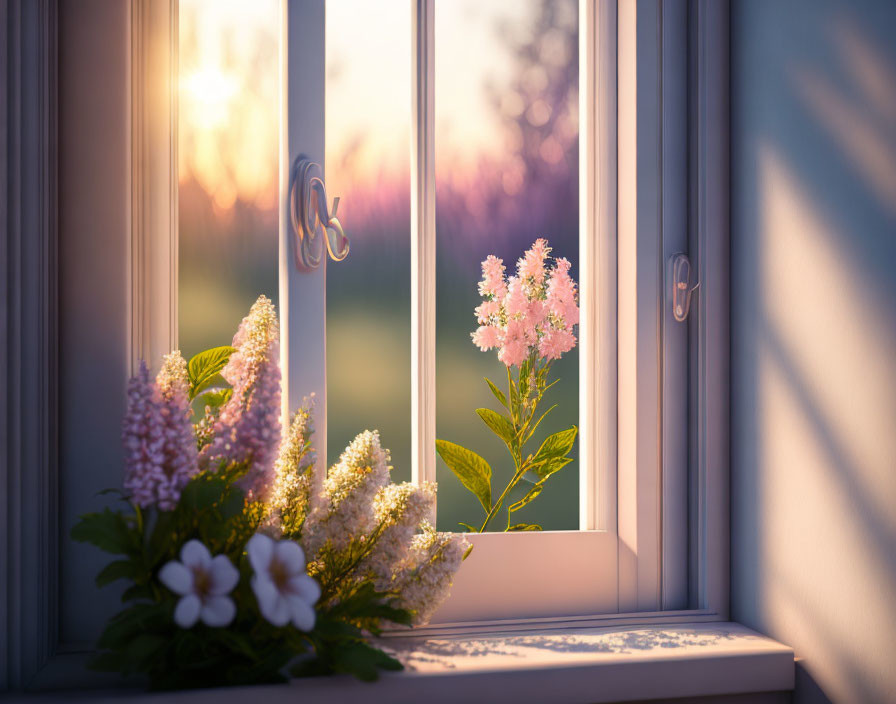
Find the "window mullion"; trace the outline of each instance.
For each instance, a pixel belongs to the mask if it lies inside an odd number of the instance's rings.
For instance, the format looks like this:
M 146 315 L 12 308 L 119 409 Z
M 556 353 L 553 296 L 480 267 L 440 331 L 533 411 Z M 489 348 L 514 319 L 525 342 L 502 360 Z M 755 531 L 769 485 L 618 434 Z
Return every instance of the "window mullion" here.
M 436 481 L 435 443 L 435 417 L 436 407 L 435 386 L 436 302 L 435 279 L 436 243 L 435 220 L 434 87 L 434 0 L 412 0 L 412 98 L 410 174 L 411 190 L 411 324 L 412 350 L 411 365 L 412 387 L 412 477 L 413 482 Z
M 288 0 L 281 5 L 280 163 L 279 284 L 281 347 L 281 365 L 283 377 L 283 421 L 302 404 L 304 396 L 315 394 L 315 443 L 319 449 L 314 482 L 320 485 L 326 475 L 327 444 L 326 361 L 326 255 L 320 267 L 311 271 L 300 270 L 296 265 L 296 240 L 289 213 L 289 200 L 291 167 L 300 156 L 324 164 L 325 47 L 324 40 L 325 0 Z
M 688 446 L 688 322 L 678 322 L 673 318 L 670 281 L 664 283 L 664 305 L 662 315 L 663 372 L 662 381 L 662 609 L 682 609 L 688 606 L 687 560 Z M 683 1 L 664 3 L 661 9 L 662 113 L 661 141 L 662 159 L 662 261 L 668 263 L 677 252 L 688 252 L 687 184 L 688 180 L 687 69 L 687 4 Z
M 131 59 L 132 63 L 131 100 L 131 219 L 129 285 L 130 304 L 129 371 L 135 374 L 141 360 L 157 360 L 177 346 L 178 189 L 177 118 L 178 27 L 176 6 L 169 3 L 134 2 L 132 6 Z
M 582 431 L 579 441 L 580 465 L 580 529 L 616 531 L 616 414 L 617 410 L 616 339 L 616 246 L 616 2 L 612 0 L 592 0 L 580 2 L 580 139 L 580 339 L 580 424 Z
M 620 611 L 656 610 L 660 606 L 662 542 L 660 517 L 662 465 L 662 266 L 662 67 L 659 37 L 663 27 L 659 4 L 621 3 L 618 7 L 618 309 L 618 476 L 619 594 Z

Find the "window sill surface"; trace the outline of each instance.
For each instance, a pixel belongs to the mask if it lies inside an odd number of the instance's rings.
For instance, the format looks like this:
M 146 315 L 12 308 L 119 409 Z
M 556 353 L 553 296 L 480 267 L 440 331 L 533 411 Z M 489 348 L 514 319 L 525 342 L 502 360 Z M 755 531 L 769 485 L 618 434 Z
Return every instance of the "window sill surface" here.
M 311 678 L 278 685 L 141 695 L 134 692 L 55 692 L 21 697 L 23 702 L 74 700 L 83 697 L 102 703 L 139 701 L 192 704 L 261 701 L 270 704 L 305 701 L 403 704 L 512 701 L 516 703 L 586 704 L 792 691 L 794 682 L 794 655 L 792 649 L 734 622 L 674 624 L 660 627 L 587 628 L 556 630 L 537 630 L 507 634 L 391 638 L 384 644 L 406 663 L 405 672 L 384 674 L 377 684 L 362 683 L 347 677 Z

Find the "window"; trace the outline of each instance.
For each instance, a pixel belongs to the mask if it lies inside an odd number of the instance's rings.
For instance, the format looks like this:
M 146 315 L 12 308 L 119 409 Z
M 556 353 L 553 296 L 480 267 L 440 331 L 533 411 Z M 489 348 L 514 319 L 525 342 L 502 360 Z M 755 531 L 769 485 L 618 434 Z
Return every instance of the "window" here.
M 411 420 L 410 175 L 411 67 L 410 4 L 406 2 L 366 2 L 362 0 L 328 0 L 326 8 L 326 103 L 325 168 L 328 193 L 341 198 L 340 219 L 351 239 L 350 257 L 326 270 L 328 465 L 332 465 L 352 438 L 362 429 L 379 429 L 383 444 L 391 450 L 394 482 L 411 480 Z
M 257 6 L 257 27 L 241 18 L 239 51 L 222 52 L 241 81 L 272 61 L 273 32 L 280 28 L 280 119 L 250 106 L 273 103 L 271 81 L 256 81 L 237 109 L 265 129 L 247 129 L 246 138 L 257 158 L 253 171 L 264 187 L 241 186 L 219 152 L 204 183 L 224 182 L 220 195 L 207 190 L 206 216 L 220 214 L 221 202 L 235 202 L 228 217 L 216 221 L 221 233 L 253 231 L 253 248 L 220 246 L 210 257 L 194 232 L 202 147 L 184 124 L 208 110 L 209 79 L 181 105 L 181 315 L 184 321 L 227 256 L 245 273 L 246 296 L 279 287 L 289 404 L 316 392 L 320 435 L 331 463 L 356 431 L 376 426 L 393 453 L 396 480 L 439 480 L 438 526 L 449 531 L 477 507 L 433 452 L 436 434 L 499 458 L 501 446 L 488 447 L 472 409 L 490 402 L 479 377 L 500 375 L 504 367 L 469 344 L 479 261 L 494 252 L 511 264 L 538 235 L 548 237 L 556 253 L 571 259 L 581 290 L 580 346 L 559 364 L 561 423 L 580 425 L 576 462 L 558 476 L 534 508 L 544 533 L 475 535 L 476 552 L 459 576 L 452 597 L 435 620 L 443 623 L 526 618 L 566 618 L 700 606 L 694 540 L 706 531 L 694 522 L 706 499 L 695 488 L 699 392 L 689 380 L 699 370 L 702 321 L 676 323 L 667 304 L 667 263 L 676 252 L 697 250 L 687 188 L 693 125 L 687 122 L 689 24 L 698 16 L 683 3 L 638 7 L 630 3 L 550 2 L 391 2 L 374 5 L 353 0 Z M 341 196 L 340 217 L 353 243 L 348 260 L 305 273 L 292 267 L 290 223 L 280 212 L 279 269 L 274 270 L 271 140 L 262 140 L 280 127 L 280 194 L 286 192 L 289 166 L 300 152 L 325 164 L 329 196 Z M 181 3 L 181 41 L 196 41 L 202 23 L 184 32 L 185 19 L 203 0 Z M 181 70 L 217 79 L 182 47 Z M 221 290 L 214 297 L 236 301 L 242 292 Z M 219 101 L 235 88 L 220 80 Z M 215 4 L 216 23 L 228 14 Z
M 574 574 L 582 595 L 615 583 L 603 623 L 662 623 L 664 619 L 725 620 L 728 600 L 728 472 L 727 2 L 581 1 L 579 9 L 580 72 L 580 279 L 583 290 L 600 291 L 583 315 L 584 327 L 609 324 L 619 335 L 596 335 L 599 344 L 580 347 L 580 425 L 596 429 L 579 443 L 580 461 L 598 466 L 580 485 L 580 526 L 594 532 L 559 533 L 580 564 Z M 8 393 L 7 414 L 16 419 L 6 473 L 11 496 L 6 511 L 9 597 L 5 613 L 18 624 L 4 633 L 7 679 L 0 684 L 60 686 L 102 622 L 116 607 L 113 599 L 95 599 L 96 556 L 67 540 L 61 527 L 96 505 L 95 492 L 119 478 L 114 447 L 128 363 L 170 351 L 177 333 L 177 169 L 176 110 L 177 4 L 139 1 L 125 5 L 51 4 L 49 13 L 26 13 L 10 36 L 34 38 L 32 60 L 13 68 L 26 84 L 40 88 L 12 98 L 13 130 L 37 130 L 10 164 L 11 184 L 40 181 L 39 197 L 22 200 L 34 229 L 10 228 L 10 242 L 22 244 L 22 275 L 10 284 L 9 311 L 21 343 L 9 360 L 7 375 L 35 394 Z M 656 422 L 657 377 L 639 373 L 655 368 L 633 342 L 631 283 L 641 274 L 655 286 L 634 301 L 661 301 L 663 256 L 640 258 L 640 247 L 659 219 L 687 203 L 687 248 L 699 286 L 688 323 L 687 569 L 668 552 L 667 524 L 681 518 L 665 499 L 671 465 L 657 462 L 659 428 L 671 430 L 665 402 L 683 397 L 664 387 L 662 423 Z M 324 160 L 325 9 L 323 0 L 277 2 L 283 64 L 294 69 L 281 77 L 279 139 L 293 159 L 302 150 Z M 277 275 L 285 328 L 323 342 L 324 272 L 289 278 L 285 266 Z M 324 394 L 324 346 L 292 347 L 285 360 L 293 400 L 310 390 Z M 542 544 L 555 533 L 520 536 L 481 536 L 482 555 L 492 538 L 512 538 L 498 552 L 505 565 L 552 553 Z M 557 590 L 565 586 L 542 561 L 505 595 L 515 598 L 521 583 L 562 607 L 575 602 Z M 683 128 L 687 135 L 687 199 L 672 197 L 675 159 L 657 159 L 657 142 L 674 147 Z M 629 614 L 633 609 L 671 608 L 667 575 L 685 569 L 689 612 Z M 57 167 L 53 145 L 56 93 L 61 105 L 78 107 L 88 119 L 60 121 L 58 127 L 67 155 Z M 662 493 L 639 505 L 643 465 L 662 467 Z M 59 241 L 55 235 L 53 175 L 58 171 L 63 216 Z M 687 111 L 667 110 L 669 91 L 681 91 L 682 75 L 686 76 Z M 583 543 L 604 534 L 610 569 Z M 646 349 L 657 348 L 657 330 L 670 331 L 664 323 L 644 327 Z M 682 73 L 666 62 L 686 45 L 689 68 Z M 58 11 L 66 32 L 57 58 L 54 23 Z M 427 66 L 427 53 L 414 50 L 411 71 Z M 58 264 L 65 264 L 58 300 L 53 288 Z M 427 131 L 411 126 L 415 144 L 425 146 Z M 427 221 L 415 195 L 412 222 Z M 427 164 L 414 157 L 411 174 L 427 173 Z M 280 184 L 288 178 L 288 158 L 279 160 Z M 89 411 L 71 404 L 74 396 L 89 398 Z M 644 453 L 632 439 L 655 438 Z M 471 619 L 501 616 L 485 607 Z M 539 613 L 517 602 L 517 616 Z M 36 169 L 17 168 L 33 153 Z M 97 317 L 98 301 L 116 313 Z M 560 609 L 545 607 L 543 613 L 555 622 Z M 657 548 L 650 554 L 641 539 L 650 537 Z M 428 262 L 425 247 L 410 256 Z M 411 434 L 425 439 L 426 422 Z M 583 608 L 581 619 L 601 619 Z M 414 4 L 418 19 L 428 3 Z
M 472 412 L 479 406 L 498 409 L 482 378 L 492 378 L 506 393 L 505 368 L 493 352 L 483 353 L 471 343 L 470 332 L 476 328 L 472 311 L 481 301 L 475 286 L 481 277 L 480 264 L 491 253 L 503 259 L 510 274 L 518 257 L 539 237 L 547 238 L 555 256 L 569 259 L 572 277 L 579 279 L 578 156 L 578 13 L 575 0 L 551 1 L 464 0 L 435 4 L 434 33 L 435 52 L 434 89 L 436 303 L 436 435 L 476 451 L 488 460 L 493 470 L 493 493 L 498 493 L 514 473 L 505 446 Z M 574 461 L 549 480 L 537 501 L 513 514 L 514 522 L 538 523 L 546 530 L 578 530 L 579 463 Z M 558 404 L 531 441 L 533 453 L 548 434 L 578 424 L 578 351 L 576 347 L 552 365 L 551 381 L 558 380 L 541 409 Z M 459 521 L 482 524 L 482 510 L 474 496 L 462 487 L 447 466 L 439 459 L 435 478 L 439 481 L 438 525 L 443 530 L 457 530 Z M 524 479 L 509 496 L 509 502 L 521 499 L 533 484 Z M 495 523 L 505 520 L 503 511 Z

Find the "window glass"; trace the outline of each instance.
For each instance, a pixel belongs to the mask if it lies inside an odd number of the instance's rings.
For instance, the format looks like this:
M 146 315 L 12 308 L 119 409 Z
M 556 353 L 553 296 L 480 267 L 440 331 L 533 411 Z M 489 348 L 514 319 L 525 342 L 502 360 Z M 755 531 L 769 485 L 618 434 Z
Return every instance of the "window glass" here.
M 279 4 L 277 0 L 179 0 L 179 65 L 180 77 L 178 141 L 179 173 L 179 345 L 187 357 L 207 347 L 229 344 L 237 326 L 260 293 L 278 302 L 278 176 Z
M 493 468 L 492 499 L 505 487 L 513 472 L 513 463 L 503 443 L 476 417 L 475 409 L 483 407 L 501 410 L 484 382 L 486 376 L 507 392 L 507 372 L 494 351 L 482 352 L 471 342 L 470 333 L 478 327 L 473 311 L 481 301 L 476 286 L 481 277 L 480 263 L 490 254 L 502 258 L 510 275 L 518 260 L 537 238 L 547 238 L 555 256 L 571 261 L 571 276 L 578 279 L 578 84 L 577 7 L 574 0 L 457 0 L 436 3 L 435 46 L 437 278 L 437 437 L 460 444 L 482 455 Z M 573 462 L 550 478 L 538 499 L 514 514 L 514 522 L 536 523 L 547 529 L 578 529 L 578 462 Z M 575 348 L 552 365 L 551 380 L 560 378 L 541 405 L 559 404 L 525 448 L 534 454 L 544 436 L 578 423 L 578 356 Z M 459 520 L 480 526 L 484 515 L 478 501 L 439 459 L 437 474 L 439 485 L 438 522 L 440 529 L 456 530 Z M 522 497 L 533 485 L 523 481 L 510 496 L 511 502 Z M 501 531 L 506 524 L 506 512 L 489 527 Z
M 409 149 L 411 98 L 411 18 L 408 0 L 327 0 L 326 49 L 326 183 L 329 197 L 341 196 L 338 217 L 351 241 L 351 253 L 342 263 L 327 262 L 327 364 L 328 454 L 331 464 L 359 430 L 379 429 L 384 446 L 391 449 L 394 481 L 411 479 L 411 428 L 410 215 Z

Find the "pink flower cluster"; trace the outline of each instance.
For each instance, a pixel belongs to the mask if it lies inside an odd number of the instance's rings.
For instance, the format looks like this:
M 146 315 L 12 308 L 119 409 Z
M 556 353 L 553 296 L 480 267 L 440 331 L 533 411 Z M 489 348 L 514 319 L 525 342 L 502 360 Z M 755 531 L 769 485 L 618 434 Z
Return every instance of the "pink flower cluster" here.
M 125 452 L 125 475 L 124 486 L 136 504 L 144 508 L 156 505 L 162 510 L 170 510 L 174 508 L 186 483 L 198 472 L 197 453 L 190 420 L 186 363 L 178 351 L 165 356 L 163 365 L 154 384 L 150 379 L 147 365 L 142 362 L 137 375 L 129 381 L 127 393 L 128 401 L 123 426 L 123 440 Z
M 482 262 L 483 277 L 479 284 L 479 292 L 485 300 L 475 310 L 479 327 L 472 335 L 473 342 L 483 351 L 498 348 L 498 359 L 507 366 L 519 366 L 532 352 L 547 360 L 558 359 L 576 346 L 575 328 L 579 320 L 576 282 L 569 276 L 570 262 L 564 258 L 555 259 L 553 268 L 549 264 L 551 249 L 545 239 L 538 239 L 517 263 L 517 274 L 505 278 L 505 268 L 501 259 L 491 255 Z
M 229 462 L 248 463 L 249 469 L 239 484 L 255 499 L 264 498 L 274 479 L 273 468 L 281 438 L 280 406 L 279 330 L 276 312 L 270 300 L 264 296 L 260 296 L 241 323 L 232 343 L 236 349 L 220 374 L 233 386 L 233 395 L 224 405 L 213 424 L 214 439 L 202 452 L 203 463 Z

